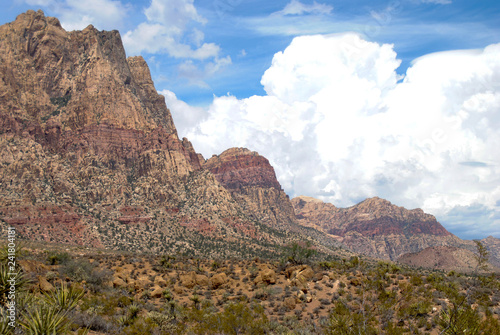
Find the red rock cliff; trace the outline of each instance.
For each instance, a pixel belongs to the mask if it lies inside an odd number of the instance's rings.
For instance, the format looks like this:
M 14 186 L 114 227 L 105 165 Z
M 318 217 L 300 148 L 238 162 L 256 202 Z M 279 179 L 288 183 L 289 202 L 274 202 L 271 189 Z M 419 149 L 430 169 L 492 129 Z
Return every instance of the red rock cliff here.
M 229 190 L 232 195 L 242 208 L 253 214 L 254 217 L 272 226 L 287 226 L 295 223 L 294 213 L 289 199 L 282 189 L 277 179 L 273 168 L 266 158 L 245 148 L 232 148 L 225 151 L 218 156 L 214 156 L 207 160 L 203 168 L 209 170 L 224 187 Z

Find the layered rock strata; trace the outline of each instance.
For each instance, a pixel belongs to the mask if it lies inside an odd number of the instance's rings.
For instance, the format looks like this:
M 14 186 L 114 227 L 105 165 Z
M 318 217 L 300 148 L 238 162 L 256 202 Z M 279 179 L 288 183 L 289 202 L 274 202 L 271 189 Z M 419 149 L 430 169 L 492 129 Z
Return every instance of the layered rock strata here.
M 377 197 L 368 199 L 354 206 L 347 208 L 338 208 L 331 204 L 325 203 L 317 199 L 302 196 L 291 199 L 298 221 L 301 225 L 315 228 L 334 237 L 354 251 L 375 257 L 395 260 L 402 255 L 411 252 L 415 252 L 431 246 L 456 245 L 461 240 L 450 233 L 431 215 L 425 213 L 420 209 L 408 210 L 402 207 L 395 206 L 388 201 Z

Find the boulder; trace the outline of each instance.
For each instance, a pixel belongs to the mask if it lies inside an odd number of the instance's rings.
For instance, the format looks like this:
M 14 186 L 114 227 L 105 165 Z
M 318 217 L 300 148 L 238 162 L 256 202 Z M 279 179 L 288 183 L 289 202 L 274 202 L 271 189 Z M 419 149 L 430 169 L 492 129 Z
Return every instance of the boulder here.
M 114 278 L 113 276 L 112 284 L 114 288 L 119 288 L 126 287 L 127 285 L 127 283 L 123 280 L 120 278 L 115 276 Z
M 196 286 L 196 273 L 193 271 L 186 274 L 182 275 L 179 276 L 180 280 L 180 285 L 189 289 L 194 288 L 192 287 Z
M 159 298 L 163 297 L 163 293 L 164 289 L 156 285 L 152 287 L 150 291 L 150 294 L 152 298 Z
M 40 291 L 45 292 L 50 292 L 54 291 L 54 286 L 47 281 L 45 277 L 41 276 L 38 276 L 39 287 Z
M 158 286 L 163 287 L 167 286 L 167 282 L 165 281 L 163 277 L 159 276 L 156 276 L 154 280 L 154 284 Z
M 268 284 L 275 284 L 276 282 L 276 273 L 274 270 L 270 269 L 264 269 L 258 274 L 254 281 L 255 284 L 258 284 L 262 282 Z
M 228 282 L 228 279 L 226 274 L 224 273 L 219 273 L 215 275 L 210 279 L 210 288 L 213 289 L 217 289 L 219 288 Z
M 289 278 L 290 284 L 293 286 L 303 286 L 314 277 L 315 273 L 310 266 L 306 265 L 299 265 L 301 266 L 297 266 L 287 269 L 287 275 Z

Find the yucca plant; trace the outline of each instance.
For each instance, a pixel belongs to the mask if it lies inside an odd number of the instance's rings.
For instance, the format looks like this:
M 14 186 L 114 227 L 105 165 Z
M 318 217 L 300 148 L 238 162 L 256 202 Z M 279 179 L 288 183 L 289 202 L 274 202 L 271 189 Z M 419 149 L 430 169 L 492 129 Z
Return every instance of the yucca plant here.
M 77 305 L 84 295 L 84 291 L 74 286 L 70 286 L 69 289 L 65 282 L 62 282 L 61 287 L 52 292 L 44 293 L 45 297 L 44 297 L 47 304 L 56 307 L 60 310 L 70 311 L 76 308 Z
M 61 311 L 59 308 L 51 306 L 41 306 L 31 311 L 29 310 L 22 314 L 22 319 L 19 323 L 26 333 L 32 335 L 58 335 L 67 333 L 71 322 L 67 317 L 67 311 Z
M 129 305 L 126 314 L 121 316 L 117 319 L 116 318 L 117 323 L 121 326 L 127 326 L 132 325 L 137 318 L 140 311 L 140 307 L 136 303 L 132 303 L 134 304 Z
M 10 321 L 7 316 L 4 312 L 4 310 L 0 308 L 0 335 L 9 335 L 13 333 L 14 328 L 12 327 L 8 324 Z
M 19 256 L 24 256 L 26 253 L 24 249 L 24 244 L 22 243 L 17 243 L 14 248 L 14 253 L 8 251 L 13 249 L 8 247 L 8 245 L 4 245 L 0 246 L 0 262 L 3 263 L 7 262 L 7 261 L 12 254 L 14 254 L 16 258 L 21 257 Z
M 10 290 L 12 285 L 14 286 L 14 292 L 18 293 L 24 290 L 26 286 L 29 282 L 24 276 L 24 274 L 20 271 L 15 272 L 11 272 L 8 266 L 2 263 L 0 266 L 0 306 L 4 306 L 7 302 L 7 296 Z
M 465 303 L 465 297 L 459 302 L 453 302 L 451 306 L 443 310 L 440 315 L 438 323 L 442 330 L 441 334 L 447 335 L 470 334 L 479 334 L 480 330 L 480 323 L 481 319 L 477 311 L 471 308 L 471 306 Z
M 131 320 L 133 320 L 137 318 L 140 311 L 140 307 L 136 303 L 132 303 L 128 308 L 128 315 Z

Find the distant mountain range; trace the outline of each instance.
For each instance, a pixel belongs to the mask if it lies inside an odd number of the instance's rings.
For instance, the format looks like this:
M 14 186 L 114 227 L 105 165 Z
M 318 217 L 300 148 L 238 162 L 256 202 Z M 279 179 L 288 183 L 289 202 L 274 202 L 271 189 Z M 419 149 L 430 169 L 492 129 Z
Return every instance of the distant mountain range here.
M 429 247 L 446 246 L 474 250 L 474 242 L 462 240 L 450 233 L 431 216 L 419 209 L 407 210 L 382 199 L 372 197 L 351 208 L 339 208 L 312 198 L 300 197 L 290 200 L 279 184 L 273 168 L 265 157 L 244 148 L 231 148 L 206 160 L 197 153 L 187 138 L 179 139 L 170 111 L 154 87 L 147 64 L 142 57 L 126 57 L 119 33 L 100 31 L 90 26 L 81 31 L 66 32 L 55 17 L 46 17 L 41 11 L 29 11 L 18 16 L 16 21 L 0 26 L 0 223 L 3 229 L 12 224 L 24 238 L 53 242 L 160 253 L 184 253 L 206 257 L 231 256 L 277 255 L 279 247 L 298 240 L 308 240 L 324 252 L 345 255 L 354 252 L 379 258 L 395 260 L 407 253 L 416 253 Z M 490 250 L 493 262 L 500 262 L 500 240 L 491 237 L 482 241 Z

